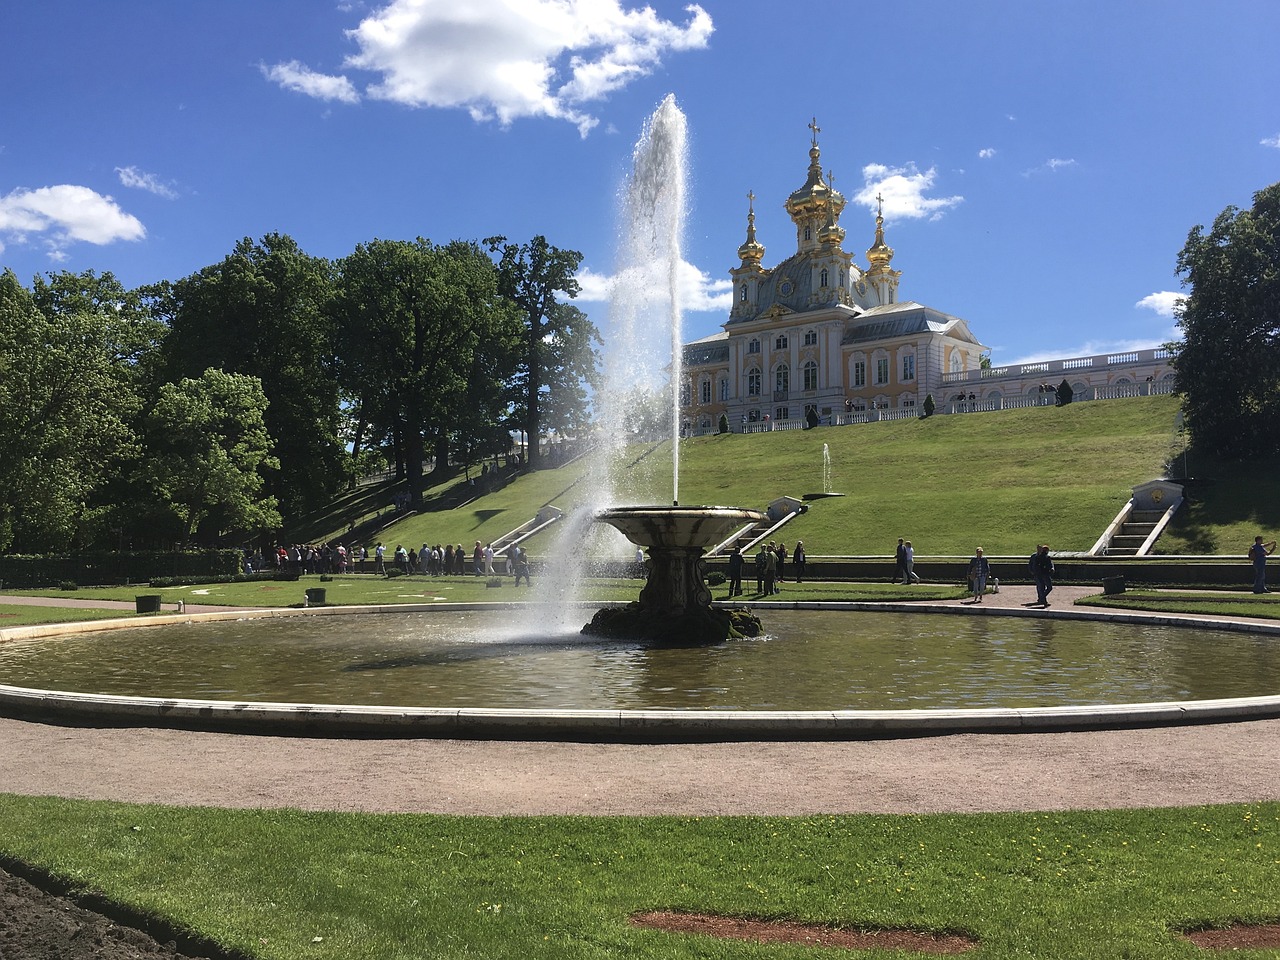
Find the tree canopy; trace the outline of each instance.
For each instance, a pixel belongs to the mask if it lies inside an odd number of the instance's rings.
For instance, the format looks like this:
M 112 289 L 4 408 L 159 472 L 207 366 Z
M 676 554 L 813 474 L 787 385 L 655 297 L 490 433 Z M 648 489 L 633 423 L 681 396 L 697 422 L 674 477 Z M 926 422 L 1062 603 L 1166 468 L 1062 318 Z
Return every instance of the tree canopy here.
M 584 384 L 594 382 L 597 360 L 594 345 L 600 341 L 598 331 L 582 311 L 563 303 L 558 297 L 575 298 L 580 288 L 574 275 L 582 259 L 581 253 L 552 246 L 541 234 L 525 245 L 509 243 L 504 236 L 487 238 L 484 244 L 499 257 L 499 291 L 518 307 L 523 327 L 522 347 L 513 385 L 516 391 L 512 398 L 513 418 L 528 435 L 528 462 L 535 470 L 540 464 L 539 440 L 546 424 L 558 430 L 577 430 L 587 405 Z
M 1252 210 L 1228 207 L 1217 217 L 1207 234 L 1200 224 L 1192 229 L 1177 261 L 1177 271 L 1190 290 L 1178 317 L 1184 340 L 1175 345 L 1176 390 L 1184 397 L 1184 415 L 1193 443 L 1206 452 L 1229 459 L 1280 454 L 1280 182 L 1255 193 Z

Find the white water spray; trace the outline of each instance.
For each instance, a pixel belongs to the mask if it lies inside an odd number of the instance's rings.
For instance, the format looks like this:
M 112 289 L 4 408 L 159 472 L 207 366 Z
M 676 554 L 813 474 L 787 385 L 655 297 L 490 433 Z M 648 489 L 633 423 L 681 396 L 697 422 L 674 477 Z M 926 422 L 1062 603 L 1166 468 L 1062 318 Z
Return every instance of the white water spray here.
M 831 458 L 828 444 L 823 443 L 823 494 L 832 494 L 831 469 Z
M 547 558 L 554 569 L 550 579 L 562 601 L 572 601 L 581 595 L 578 589 L 589 556 L 633 557 L 636 549 L 613 527 L 592 522 L 597 512 L 622 503 L 659 503 L 662 477 L 648 454 L 656 443 L 646 411 L 658 412 L 662 422 L 670 418 L 671 472 L 671 501 L 679 502 L 680 383 L 682 374 L 682 316 L 678 287 L 685 208 L 687 122 L 670 94 L 647 120 L 633 151 L 632 171 L 621 189 L 618 262 L 610 298 L 604 383 L 596 395 L 596 448 L 574 498 L 578 503 L 563 521 Z M 581 615 L 570 602 L 559 604 L 565 628 Z

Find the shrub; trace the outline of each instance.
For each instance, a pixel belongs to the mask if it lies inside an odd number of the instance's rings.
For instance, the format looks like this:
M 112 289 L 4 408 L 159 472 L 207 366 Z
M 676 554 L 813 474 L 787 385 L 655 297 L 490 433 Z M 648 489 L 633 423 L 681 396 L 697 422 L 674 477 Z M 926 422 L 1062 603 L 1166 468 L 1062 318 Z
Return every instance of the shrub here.
M 705 579 L 708 584 L 712 586 L 718 586 L 724 584 L 726 581 L 726 575 L 720 572 L 716 571 L 708 574 Z
M 75 581 L 69 580 L 64 580 L 59 582 L 58 589 L 64 591 L 74 591 L 78 589 L 78 585 Z

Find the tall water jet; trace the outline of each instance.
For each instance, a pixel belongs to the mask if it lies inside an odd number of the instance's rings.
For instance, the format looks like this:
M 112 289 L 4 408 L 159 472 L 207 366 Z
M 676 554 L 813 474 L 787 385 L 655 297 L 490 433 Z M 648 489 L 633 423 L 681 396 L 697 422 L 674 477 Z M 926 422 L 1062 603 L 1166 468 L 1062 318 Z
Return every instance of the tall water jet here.
M 823 443 L 823 472 L 822 476 L 823 482 L 823 493 L 828 495 L 832 493 L 831 473 L 831 459 L 828 443 Z
M 633 172 L 626 185 L 623 209 L 622 257 L 611 299 L 611 352 L 602 412 L 611 451 L 620 453 L 632 436 L 629 411 L 616 409 L 637 382 L 655 383 L 659 375 L 650 368 L 643 378 L 637 376 L 635 364 L 655 360 L 666 366 L 672 473 L 672 506 L 614 506 L 616 492 L 611 485 L 595 517 L 621 531 L 630 541 L 648 550 L 648 581 L 638 601 L 620 609 L 601 610 L 583 630 L 596 635 L 684 643 L 716 642 L 732 636 L 759 633 L 759 620 L 745 611 L 713 609 L 705 580 L 704 551 L 763 518 L 759 512 L 728 507 L 687 507 L 679 505 L 680 392 L 683 352 L 682 319 L 679 290 L 685 205 L 687 123 L 673 96 L 666 97 L 646 123 L 633 155 Z M 664 347 L 645 349 L 642 343 L 648 328 L 640 319 L 661 303 L 669 341 Z

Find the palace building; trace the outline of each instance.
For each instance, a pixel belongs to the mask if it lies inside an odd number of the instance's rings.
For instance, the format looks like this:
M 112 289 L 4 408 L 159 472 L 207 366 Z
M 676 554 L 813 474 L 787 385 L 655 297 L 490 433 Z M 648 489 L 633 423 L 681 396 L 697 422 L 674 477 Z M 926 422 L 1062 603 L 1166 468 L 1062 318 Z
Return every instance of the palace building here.
M 940 413 L 1044 402 L 1046 389 L 1065 371 L 1085 399 L 1104 395 L 1096 390 L 1111 384 L 1172 383 L 1166 352 L 1156 351 L 993 369 L 982 361 L 987 349 L 960 318 L 898 296 L 901 271 L 892 268 L 894 251 L 885 241 L 882 202 L 877 213 L 874 237 L 863 268 L 844 247 L 846 232 L 839 224 L 846 200 L 822 169 L 815 121 L 807 179 L 784 203 L 796 231 L 796 252 L 771 269 L 763 266 L 765 247 L 756 239 L 754 195 L 750 193 L 745 242 L 738 248 L 739 265 L 729 271 L 733 281 L 733 304 L 722 332 L 684 345 L 681 391 L 682 428 L 686 434 L 715 432 L 723 415 L 732 431 L 798 427 L 810 422 L 837 423 L 917 415 L 929 394 Z

